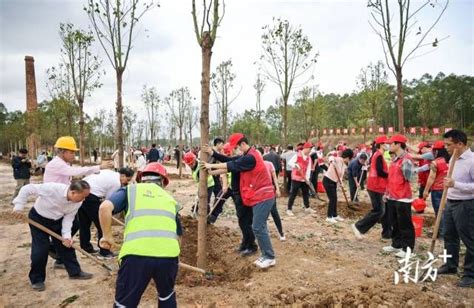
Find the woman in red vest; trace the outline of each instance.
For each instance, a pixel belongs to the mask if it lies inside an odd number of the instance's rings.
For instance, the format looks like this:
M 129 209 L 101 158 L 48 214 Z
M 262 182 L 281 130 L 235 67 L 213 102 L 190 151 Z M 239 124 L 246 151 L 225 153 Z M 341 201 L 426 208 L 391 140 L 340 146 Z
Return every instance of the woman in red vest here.
M 386 196 L 388 200 L 387 206 L 392 215 L 393 232 L 392 233 L 392 244 L 382 248 L 386 252 L 395 252 L 397 257 L 404 258 L 408 247 L 412 252 L 415 244 L 415 232 L 411 217 L 412 192 L 410 182 L 413 172 L 413 164 L 411 156 L 406 151 L 407 138 L 402 135 L 394 135 L 386 142 L 390 144 L 390 150 L 395 156 L 389 168 L 387 189 Z
M 275 192 L 273 187 L 272 180 L 265 166 L 262 156 L 254 147 L 250 147 L 248 139 L 242 133 L 234 133 L 229 138 L 228 142 L 232 148 L 238 147 L 243 155 L 235 160 L 224 163 L 212 164 L 206 163 L 202 165 L 208 170 L 219 169 L 234 172 L 240 172 L 240 192 L 244 206 L 252 207 L 253 217 L 252 228 L 262 254 L 254 263 L 257 267 L 264 269 L 275 265 L 276 261 L 275 256 L 269 235 L 267 225 L 267 220 L 275 201 Z
M 375 141 L 375 146 L 376 150 L 371 159 L 370 164 L 370 168 L 368 173 L 367 188 L 373 209 L 363 218 L 352 225 L 352 229 L 357 239 L 362 239 L 362 234 L 366 233 L 380 220 L 382 220 L 382 238 L 390 239 L 392 231 L 389 217 L 383 197 L 386 191 L 388 180 L 388 167 L 384 158 L 385 144 L 389 139 L 384 135 L 376 138 Z
M 431 199 L 432 205 L 436 215 L 438 215 L 438 212 L 444 187 L 443 183 L 444 179 L 447 175 L 448 169 L 448 162 L 450 157 L 447 151 L 444 146 L 444 141 L 440 140 L 434 143 L 432 148 L 435 159 L 431 162 L 430 167 L 430 171 L 425 188 L 424 187 L 423 198 L 426 200 L 431 189 Z M 439 235 L 443 235 L 443 220 L 442 218 Z
M 422 198 L 428 178 L 430 172 L 429 171 L 428 167 L 430 164 L 430 160 L 426 159 L 419 159 L 418 166 L 418 174 L 419 194 L 418 198 Z M 419 151 L 418 154 L 421 155 L 427 153 L 431 151 L 431 145 L 427 142 L 421 142 L 418 146 Z M 416 159 L 420 156 L 416 156 L 418 157 L 413 159 Z
M 292 209 L 298 190 L 301 188 L 305 212 L 313 213 L 314 211 L 310 208 L 309 201 L 309 188 L 307 184 L 307 180 L 309 183 L 312 167 L 312 161 L 309 155 L 312 147 L 312 144 L 308 142 L 305 142 L 302 150 L 298 151 L 297 155 L 293 156 L 293 158 L 288 161 L 288 165 L 292 168 L 291 179 L 292 183 L 291 184 L 290 194 L 288 202 L 288 207 L 286 212 L 288 216 L 294 216 Z

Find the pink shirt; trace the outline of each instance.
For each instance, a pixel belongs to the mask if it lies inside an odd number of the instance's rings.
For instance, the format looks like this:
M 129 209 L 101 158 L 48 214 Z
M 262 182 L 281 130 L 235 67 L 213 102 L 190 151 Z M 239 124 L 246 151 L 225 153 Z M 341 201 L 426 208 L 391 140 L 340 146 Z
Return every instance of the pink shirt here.
M 341 157 L 334 157 L 332 162 L 329 167 L 324 176 L 328 177 L 331 180 L 339 184 L 338 177 L 338 175 L 341 182 L 342 180 L 347 167 Z M 337 169 L 337 174 L 336 172 Z
M 71 166 L 58 156 L 55 156 L 51 161 L 47 163 L 43 179 L 43 183 L 62 183 L 68 185 L 70 185 L 71 177 L 76 176 L 83 176 L 91 174 L 100 172 L 100 166 L 86 167 L 73 167 Z

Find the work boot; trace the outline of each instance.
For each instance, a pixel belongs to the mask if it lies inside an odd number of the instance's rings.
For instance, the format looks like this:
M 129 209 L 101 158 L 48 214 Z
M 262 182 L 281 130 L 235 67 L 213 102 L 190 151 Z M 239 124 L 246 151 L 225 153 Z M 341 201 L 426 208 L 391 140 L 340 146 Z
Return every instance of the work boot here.
M 215 215 L 209 215 L 207 219 L 207 223 L 210 224 L 214 224 L 216 222 L 217 218 Z
M 458 284 L 458 287 L 467 288 L 473 288 L 474 286 L 474 278 L 468 277 L 463 277 Z
M 93 274 L 81 271 L 79 274 L 73 276 L 69 276 L 70 279 L 79 280 L 84 280 L 91 279 L 93 276 Z
M 453 275 L 457 274 L 457 268 L 451 268 L 446 265 L 446 264 L 440 267 L 439 267 L 437 271 L 438 275 Z
M 39 291 L 40 292 L 45 290 L 45 286 L 44 282 L 39 282 L 37 283 L 31 284 L 32 289 L 36 291 Z

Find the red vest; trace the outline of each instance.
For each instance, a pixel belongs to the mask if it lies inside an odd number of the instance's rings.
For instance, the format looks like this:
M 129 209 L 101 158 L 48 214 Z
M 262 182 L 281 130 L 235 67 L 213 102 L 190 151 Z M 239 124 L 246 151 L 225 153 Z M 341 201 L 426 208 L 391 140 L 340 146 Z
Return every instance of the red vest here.
M 426 186 L 427 181 L 429 176 L 430 171 L 429 170 L 427 171 L 419 172 L 418 175 L 418 182 L 420 186 Z M 430 164 L 430 161 L 428 160 L 420 160 L 419 163 L 419 167 Z
M 240 189 L 243 205 L 251 207 L 259 203 L 275 197 L 274 191 L 271 178 L 267 170 L 262 157 L 255 149 L 251 148 L 246 155 L 250 155 L 254 157 L 256 164 L 252 170 L 240 172 Z
M 370 169 L 368 175 L 367 184 L 367 188 L 368 190 L 380 193 L 385 193 L 387 187 L 388 179 L 389 178 L 383 178 L 378 176 L 377 174 L 376 165 L 376 161 L 378 157 L 382 156 L 383 168 L 384 172 L 388 173 L 388 168 L 387 164 L 380 151 L 376 151 L 374 155 L 372 156 L 371 161 Z
M 412 194 L 410 182 L 405 179 L 402 172 L 402 164 L 404 160 L 409 159 L 411 160 L 411 156 L 409 154 L 405 154 L 400 158 L 396 161 L 391 163 L 389 168 L 388 183 L 387 189 L 389 197 L 396 200 L 403 199 L 412 199 Z
M 296 167 L 292 169 L 291 179 L 295 181 L 304 182 L 305 182 L 306 173 L 308 168 L 308 164 L 312 163 L 311 162 L 311 159 L 309 155 L 307 157 L 305 161 L 300 150 L 297 154 L 297 158 L 296 162 L 300 167 L 302 169 L 297 169 Z
M 446 176 L 447 176 L 448 170 L 448 165 L 443 157 L 439 157 L 433 161 L 436 165 L 437 171 L 436 175 L 435 180 L 431 188 L 432 191 L 442 191 L 444 188 L 443 181 Z

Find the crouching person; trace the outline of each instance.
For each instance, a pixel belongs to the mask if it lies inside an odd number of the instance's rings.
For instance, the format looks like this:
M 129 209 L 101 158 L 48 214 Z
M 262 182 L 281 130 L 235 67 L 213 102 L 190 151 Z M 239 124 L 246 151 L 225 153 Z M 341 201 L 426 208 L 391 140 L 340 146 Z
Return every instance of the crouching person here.
M 158 161 L 147 165 L 143 171 L 140 183 L 121 188 L 101 204 L 99 211 L 99 217 L 103 235 L 99 243 L 102 249 L 111 249 L 114 244 L 111 227 L 113 214 L 125 211 L 125 226 L 122 245 L 119 256 L 120 267 L 116 283 L 115 307 L 137 307 L 142 295 L 151 279 L 154 280 L 158 293 L 159 307 L 176 307 L 176 297 L 174 287 L 178 270 L 178 257 L 180 253 L 179 237 L 182 233 L 178 214 L 178 205 L 171 195 L 163 189 L 169 182 L 166 169 Z
M 82 271 L 76 257 L 75 251 L 72 247 L 71 229 L 74 218 L 84 199 L 89 195 L 90 189 L 89 184 L 84 181 L 76 181 L 68 185 L 58 183 L 28 184 L 21 189 L 17 197 L 13 200 L 14 208 L 13 213 L 17 218 L 22 216 L 21 211 L 26 204 L 29 196 L 38 196 L 28 215 L 29 218 L 56 233 L 61 234 L 64 239 L 62 244 L 57 239 L 53 238 L 53 243 L 58 253 L 62 258 L 66 269 L 71 279 L 90 279 L 93 275 Z M 45 290 L 46 268 L 50 243 L 48 234 L 34 226 L 30 225 L 32 239 L 31 254 L 31 268 L 29 274 L 29 278 L 33 289 L 39 291 Z

